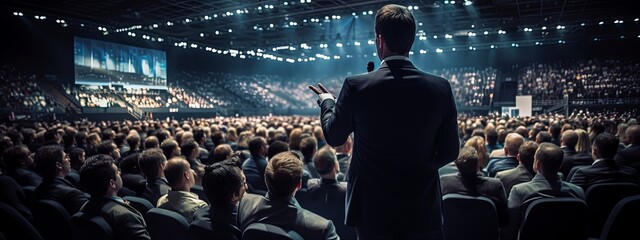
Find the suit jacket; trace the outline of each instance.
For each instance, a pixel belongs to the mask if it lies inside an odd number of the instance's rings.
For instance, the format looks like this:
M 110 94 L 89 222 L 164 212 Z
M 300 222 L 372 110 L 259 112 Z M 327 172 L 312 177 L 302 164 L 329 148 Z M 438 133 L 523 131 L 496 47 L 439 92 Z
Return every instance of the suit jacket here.
M 495 177 L 499 179 L 502 183 L 508 196 L 513 186 L 520 183 L 529 182 L 533 178 L 535 174 L 528 171 L 524 165 L 520 164 L 515 168 L 498 172 Z
M 514 185 L 508 197 L 509 219 L 508 225 L 501 232 L 501 239 L 515 239 L 517 236 L 518 228 L 522 219 L 523 214 L 521 213 L 522 209 L 520 209 L 521 205 L 527 200 L 538 195 L 542 191 L 547 191 L 552 190 L 559 191 L 582 200 L 585 200 L 585 194 L 582 188 L 571 183 L 560 180 L 560 176 L 555 180 L 549 181 L 541 174 L 536 174 L 531 181 Z M 552 188 L 552 182 L 555 186 Z
M 459 173 L 457 174 L 451 174 L 445 175 L 440 178 L 442 194 L 444 195 L 450 193 L 457 193 L 475 196 L 484 196 L 490 198 L 495 203 L 499 221 L 501 226 L 505 225 L 508 221 L 507 202 L 507 196 L 504 188 L 502 182 L 498 179 L 487 177 L 483 177 L 480 175 L 473 179 L 473 182 L 466 182 Z M 476 188 L 475 191 L 469 188 L 469 184 L 474 184 Z
M 146 188 L 142 194 L 142 197 L 148 200 L 149 200 L 155 207 L 157 203 L 159 198 L 164 195 L 168 193 L 171 189 L 171 188 L 168 182 L 165 178 L 158 178 L 156 179 L 147 179 L 148 183 Z
M 310 211 L 303 209 L 293 197 L 285 198 L 277 198 L 271 197 L 268 192 L 266 197 L 253 194 L 246 194 L 239 203 L 238 212 L 238 220 L 241 231 L 247 228 L 249 224 L 258 222 L 270 224 L 278 226 L 284 229 L 294 231 L 300 235 L 306 240 L 310 240 L 323 239 L 327 240 L 332 239 L 339 239 L 332 221 L 326 219 Z
M 238 214 L 238 209 L 236 205 L 230 205 L 225 207 L 219 208 L 212 207 L 211 205 L 206 206 L 196 210 L 193 217 L 193 220 L 200 220 L 205 221 L 211 223 L 212 230 L 215 236 L 211 236 L 214 240 L 216 236 L 221 238 L 219 239 L 234 240 L 238 240 L 242 239 L 242 233 L 239 229 L 237 220 Z
M 562 150 L 564 154 L 563 162 L 559 172 L 563 173 L 564 176 L 568 176 L 570 171 L 574 166 L 581 165 L 590 165 L 594 162 L 592 156 L 586 153 L 582 153 L 576 152 L 575 148 L 572 148 L 564 146 L 563 145 Z
M 47 199 L 55 200 L 63 206 L 67 211 L 71 215 L 75 214 L 88 200 L 89 196 L 76 188 L 70 182 L 63 178 L 56 178 L 49 180 L 44 180 L 35 190 L 33 196 L 34 200 Z
M 319 215 L 333 222 L 336 228 L 336 231 L 340 238 L 346 240 L 357 238 L 355 229 L 344 225 L 344 221 L 345 211 L 344 204 L 346 196 L 347 182 L 340 182 L 334 179 L 310 179 L 308 182 L 307 195 L 305 200 L 300 200 L 299 202 L 302 207 Z
M 246 177 L 246 181 L 253 193 L 260 192 L 266 192 L 267 190 L 266 184 L 264 179 L 264 175 L 266 167 L 268 162 L 265 157 L 255 158 L 252 156 L 244 161 L 242 165 L 242 170 Z
M 424 232 L 440 229 L 442 225 L 441 206 L 441 196 L 438 169 L 456 158 L 459 151 L 459 144 L 457 122 L 457 111 L 450 84 L 446 79 L 420 71 L 406 58 L 394 56 L 382 62 L 379 69 L 368 73 L 346 78 L 336 102 L 332 98 L 320 102 L 322 128 L 327 143 L 332 146 L 342 145 L 350 133 L 354 132 L 354 143 L 352 157 L 348 173 L 348 184 L 346 200 L 346 225 L 358 227 L 366 231 L 395 234 Z M 393 129 L 397 124 L 402 129 Z M 402 173 L 399 178 L 394 173 Z
M 615 161 L 619 164 L 635 168 L 638 173 L 640 173 L 640 145 L 631 145 L 623 149 L 618 151 L 617 155 L 615 157 Z
M 92 198 L 79 210 L 91 216 L 102 216 L 111 227 L 113 230 L 115 239 L 125 240 L 146 239 L 150 239 L 150 236 L 147 230 L 147 226 L 142 215 L 132 207 L 113 198 L 103 197 L 95 197 L 97 198 Z
M 511 169 L 516 167 L 520 164 L 516 157 L 506 157 L 495 161 L 490 161 L 488 166 L 487 167 L 487 172 L 488 176 L 492 177 L 496 177 L 495 176 L 498 172 Z
M 30 209 L 28 205 L 28 201 L 23 191 L 21 186 L 12 178 L 4 175 L 0 175 L 0 202 L 4 202 L 11 206 L 29 221 L 33 223 L 33 216 Z
M 625 166 L 619 165 L 612 159 L 603 159 L 593 163 L 594 164 L 590 166 L 583 167 L 577 170 L 571 178 L 570 182 L 582 187 L 585 191 L 591 185 L 597 183 L 622 182 L 629 182 L 637 184 L 640 184 L 640 180 L 635 169 Z
M 16 169 L 7 171 L 7 176 L 9 176 L 13 178 L 20 186 L 30 186 L 37 187 L 42 181 L 42 177 L 35 172 L 29 169 L 25 168 L 18 168 Z

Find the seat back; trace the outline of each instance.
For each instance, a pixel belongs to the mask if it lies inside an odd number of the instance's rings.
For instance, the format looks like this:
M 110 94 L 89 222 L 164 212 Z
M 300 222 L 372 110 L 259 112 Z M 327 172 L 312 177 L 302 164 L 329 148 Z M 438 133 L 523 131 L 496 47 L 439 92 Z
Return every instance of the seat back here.
M 640 234 L 637 230 L 637 223 L 640 222 L 640 195 L 634 195 L 625 198 L 618 202 L 611 212 L 603 227 L 602 232 L 600 236 L 600 240 L 610 240 L 640 238 Z
M 235 226 L 227 224 L 220 224 L 212 223 L 208 221 L 200 220 L 194 220 L 189 226 L 189 232 L 195 240 L 221 239 L 236 240 L 240 240 L 241 234 L 240 230 Z
M 454 193 L 444 194 L 442 204 L 444 225 L 443 223 L 444 240 L 465 239 L 499 239 L 499 222 L 496 207 L 493 201 L 487 197 L 481 196 L 471 196 Z M 464 226 L 465 230 L 461 231 L 459 226 Z
M 146 213 L 151 209 L 155 207 L 151 202 L 144 198 L 133 196 L 124 196 L 123 199 L 130 202 L 128 204 L 139 212 L 144 216 L 146 216 Z
M 22 215 L 18 212 L 11 206 L 3 202 L 0 202 L 0 219 L 2 219 L 2 223 L 0 225 L 0 235 L 4 235 L 4 239 L 10 240 L 14 239 L 29 240 L 42 240 L 43 238 L 33 225 Z
M 87 239 L 98 240 L 113 240 L 115 235 L 110 225 L 106 221 L 103 217 L 99 216 L 90 216 L 82 212 L 79 212 L 73 215 L 72 215 L 70 220 L 72 228 L 73 240 L 83 240 Z
M 548 239 L 551 237 L 555 239 L 571 240 L 573 239 L 586 240 L 588 237 L 588 215 L 586 203 L 580 199 L 571 197 L 537 197 L 529 200 L 523 204 L 523 219 L 520 225 L 518 236 L 518 240 L 529 240 Z
M 589 212 L 589 237 L 598 238 L 600 235 L 603 227 L 615 205 L 621 200 L 626 197 L 638 194 L 640 194 L 640 188 L 638 185 L 631 183 L 600 183 L 589 186 L 585 193 L 586 201 Z
M 145 218 L 147 222 L 148 231 L 152 239 L 157 240 L 183 239 L 187 240 L 189 239 L 193 239 L 189 233 L 188 228 L 188 223 L 184 217 L 178 213 L 170 210 L 159 208 L 152 208 L 145 214 Z
M 242 238 L 244 240 L 263 240 L 267 239 L 272 240 L 303 240 L 303 238 L 297 233 L 293 231 L 288 231 L 284 229 L 274 225 L 263 223 L 252 223 L 243 231 Z
M 54 200 L 42 199 L 32 202 L 32 211 L 35 222 L 35 226 L 45 240 L 52 239 L 71 239 L 72 237 L 71 231 L 70 216 L 66 209 L 61 204 Z
M 308 190 L 296 192 L 295 197 L 301 207 L 317 214 L 333 222 L 337 234 L 343 239 L 357 239 L 355 228 L 344 225 L 345 213 L 345 203 L 346 193 L 343 191 L 334 191 L 335 189 L 330 190 L 326 189 L 314 189 L 317 191 L 313 191 L 310 189 L 306 189 Z

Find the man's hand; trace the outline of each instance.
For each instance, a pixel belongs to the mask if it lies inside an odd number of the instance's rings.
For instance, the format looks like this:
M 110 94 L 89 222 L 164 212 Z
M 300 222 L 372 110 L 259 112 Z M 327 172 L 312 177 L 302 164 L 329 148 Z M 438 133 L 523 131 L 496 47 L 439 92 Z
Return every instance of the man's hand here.
M 327 90 L 321 83 L 318 83 L 318 88 L 315 87 L 311 85 L 308 86 L 314 93 L 318 95 L 318 99 L 317 102 L 319 106 L 325 99 L 329 99 L 330 98 L 334 100 L 335 102 L 336 98 L 335 95 L 334 95 Z

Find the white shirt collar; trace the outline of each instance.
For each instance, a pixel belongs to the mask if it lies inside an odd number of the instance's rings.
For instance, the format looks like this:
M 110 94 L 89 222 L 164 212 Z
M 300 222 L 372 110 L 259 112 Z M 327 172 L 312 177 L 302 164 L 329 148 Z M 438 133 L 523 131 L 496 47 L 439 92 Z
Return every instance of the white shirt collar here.
M 393 56 L 389 56 L 383 59 L 380 65 L 382 65 L 386 62 L 384 61 L 391 60 L 402 60 L 409 61 L 411 60 L 407 57 L 402 55 L 391 55 Z

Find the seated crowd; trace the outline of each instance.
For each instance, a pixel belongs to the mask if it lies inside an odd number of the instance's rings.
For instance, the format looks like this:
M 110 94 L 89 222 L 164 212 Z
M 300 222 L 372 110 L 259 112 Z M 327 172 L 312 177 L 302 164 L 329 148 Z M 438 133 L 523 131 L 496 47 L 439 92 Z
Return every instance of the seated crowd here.
M 33 200 L 48 199 L 60 203 L 70 216 L 79 212 L 93 216 L 102 216 L 111 226 L 117 239 L 148 239 L 152 237 L 151 229 L 155 223 L 147 220 L 147 210 L 130 203 L 132 197 L 144 199 L 153 207 L 175 212 L 188 223 L 209 225 L 212 234 L 229 239 L 241 239 L 243 231 L 253 223 L 268 223 L 297 233 L 305 239 L 355 239 L 355 230 L 344 225 L 344 202 L 352 142 L 350 136 L 343 146 L 331 147 L 326 144 L 317 117 L 263 117 L 223 117 L 190 120 L 99 122 L 39 122 L 15 125 L 0 124 L 2 185 L 17 187 L 21 194 L 0 194 L 0 200 L 11 205 L 27 219 L 35 223 L 32 207 Z M 640 127 L 635 119 L 626 114 L 611 116 L 577 114 L 569 116 L 543 115 L 516 118 L 485 116 L 459 117 L 461 149 L 458 159 L 440 169 L 442 194 L 456 193 L 488 197 L 496 206 L 502 239 L 516 239 L 522 219 L 522 204 L 531 198 L 554 194 L 585 200 L 589 187 L 595 184 L 626 182 L 639 185 Z M 17 190 L 2 187 L 3 192 Z

